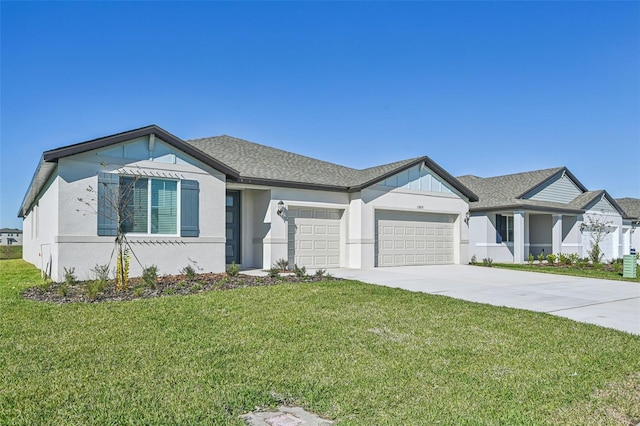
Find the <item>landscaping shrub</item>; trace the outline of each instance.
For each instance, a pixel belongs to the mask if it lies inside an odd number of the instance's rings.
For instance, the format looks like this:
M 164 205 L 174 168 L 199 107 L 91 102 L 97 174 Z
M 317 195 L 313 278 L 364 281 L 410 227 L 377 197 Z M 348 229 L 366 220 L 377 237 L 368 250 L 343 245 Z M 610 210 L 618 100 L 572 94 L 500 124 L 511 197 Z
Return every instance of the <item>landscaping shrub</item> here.
M 289 268 L 289 263 L 287 260 L 283 259 L 280 259 L 276 261 L 273 266 L 283 272 L 287 271 Z
M 186 276 L 188 280 L 192 280 L 195 279 L 196 275 L 196 271 L 195 270 L 191 265 L 187 265 L 187 266 L 180 270 L 180 273 Z
M 315 272 L 315 276 L 318 277 L 322 277 L 326 272 L 326 270 L 324 269 L 317 269 Z
M 556 261 L 557 257 L 553 254 L 548 254 L 550 255 L 547 255 L 546 259 L 549 265 L 554 265 Z
M 229 276 L 234 277 L 238 276 L 238 275 L 240 271 L 240 266 L 234 262 L 227 268 L 226 272 Z
M 529 265 L 532 265 L 534 261 L 535 258 L 534 257 L 532 253 L 529 253 L 527 260 Z
M 157 275 L 158 269 L 156 265 L 151 265 L 151 266 L 144 268 L 142 276 L 143 281 L 146 286 L 152 289 L 156 289 L 157 279 Z
M 477 263 L 477 258 L 475 254 L 471 257 L 470 264 L 472 265 L 476 265 Z
M 544 252 L 540 253 L 537 257 L 537 259 L 540 263 L 541 262 L 543 261 L 545 257 Z
M 279 268 L 275 267 L 271 267 L 268 271 L 268 275 L 270 278 L 274 278 L 278 277 L 281 270 Z
M 294 264 L 294 268 L 293 271 L 296 277 L 301 278 L 305 277 L 306 275 L 306 267 L 303 266 L 299 268 L 297 264 Z
M 492 258 L 483 258 L 482 262 L 483 266 L 491 267 L 493 263 L 493 262 Z

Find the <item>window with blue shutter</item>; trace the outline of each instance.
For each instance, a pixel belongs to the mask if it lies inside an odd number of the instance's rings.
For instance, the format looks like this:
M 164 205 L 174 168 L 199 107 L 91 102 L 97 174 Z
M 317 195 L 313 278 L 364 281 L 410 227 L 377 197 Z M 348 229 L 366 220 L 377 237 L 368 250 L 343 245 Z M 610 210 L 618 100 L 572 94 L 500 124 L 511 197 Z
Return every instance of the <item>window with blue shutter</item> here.
M 199 185 L 198 181 L 192 180 L 181 180 L 181 236 L 186 237 L 199 237 Z
M 120 176 L 116 174 L 100 173 L 98 177 L 98 235 L 104 236 L 117 235 L 117 213 L 120 212 L 120 224 L 122 231 L 126 233 L 168 235 L 178 235 L 178 226 L 180 226 L 180 235 L 184 237 L 199 237 L 199 186 L 197 181 L 189 180 L 180 181 L 168 179 L 159 179 L 128 176 Z M 180 187 L 181 206 L 178 206 L 178 191 Z M 180 208 L 180 225 L 178 222 L 178 208 Z
M 117 236 L 117 215 L 116 204 L 118 199 L 119 189 L 119 176 L 114 174 L 104 173 L 98 173 L 97 204 L 97 232 L 99 236 Z

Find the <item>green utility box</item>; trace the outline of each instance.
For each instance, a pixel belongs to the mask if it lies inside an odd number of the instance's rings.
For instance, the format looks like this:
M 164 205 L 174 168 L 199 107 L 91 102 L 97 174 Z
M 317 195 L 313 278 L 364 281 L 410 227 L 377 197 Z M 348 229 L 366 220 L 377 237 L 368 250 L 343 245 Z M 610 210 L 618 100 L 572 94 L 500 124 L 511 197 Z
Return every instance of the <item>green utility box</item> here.
M 637 278 L 636 255 L 623 255 L 623 278 Z

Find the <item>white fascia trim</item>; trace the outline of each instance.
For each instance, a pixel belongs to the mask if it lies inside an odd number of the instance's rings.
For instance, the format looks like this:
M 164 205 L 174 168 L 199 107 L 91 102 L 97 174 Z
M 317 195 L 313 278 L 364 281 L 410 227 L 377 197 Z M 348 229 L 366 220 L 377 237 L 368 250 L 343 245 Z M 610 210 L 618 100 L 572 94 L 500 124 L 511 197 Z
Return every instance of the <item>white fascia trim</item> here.
M 226 237 L 194 237 L 158 236 L 127 236 L 127 242 L 134 244 L 156 244 L 160 243 L 183 244 L 220 243 L 226 243 Z M 115 236 L 90 236 L 68 235 L 59 235 L 54 238 L 54 243 L 106 243 L 111 244 L 115 242 Z

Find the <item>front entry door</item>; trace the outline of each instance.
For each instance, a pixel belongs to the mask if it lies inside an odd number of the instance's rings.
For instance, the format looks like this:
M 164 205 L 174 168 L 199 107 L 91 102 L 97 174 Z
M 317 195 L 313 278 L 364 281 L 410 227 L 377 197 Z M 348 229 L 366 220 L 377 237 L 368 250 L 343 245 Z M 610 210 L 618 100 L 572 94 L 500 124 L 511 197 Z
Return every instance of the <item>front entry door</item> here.
M 240 253 L 240 191 L 226 191 L 226 245 L 225 249 L 226 257 L 226 264 L 231 264 L 235 262 L 237 264 L 241 264 Z

